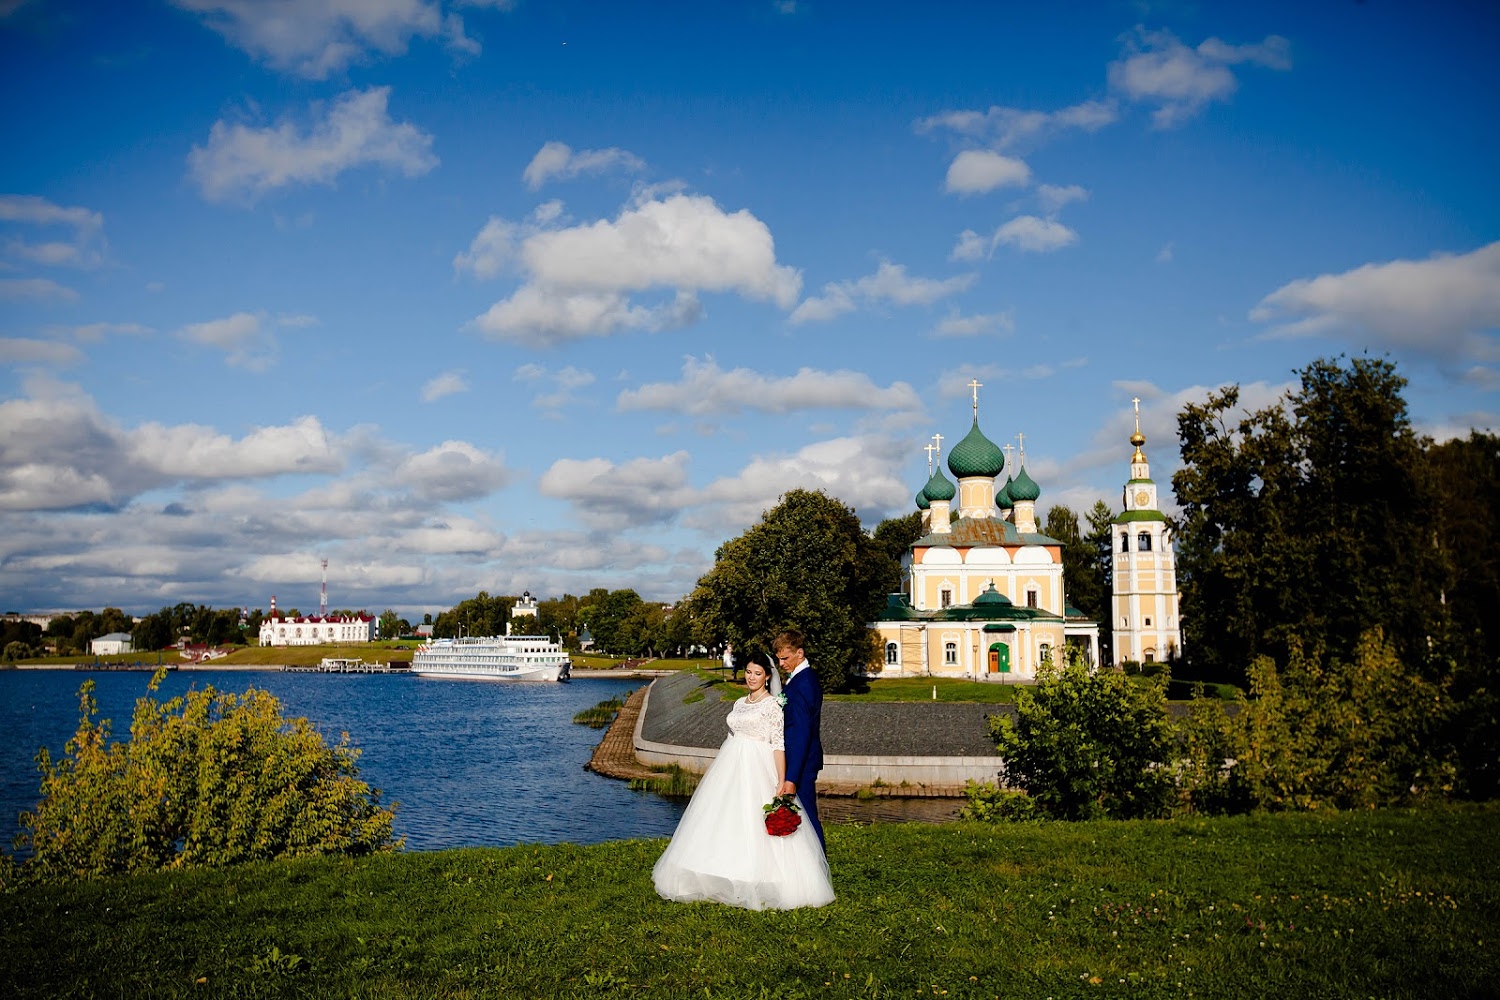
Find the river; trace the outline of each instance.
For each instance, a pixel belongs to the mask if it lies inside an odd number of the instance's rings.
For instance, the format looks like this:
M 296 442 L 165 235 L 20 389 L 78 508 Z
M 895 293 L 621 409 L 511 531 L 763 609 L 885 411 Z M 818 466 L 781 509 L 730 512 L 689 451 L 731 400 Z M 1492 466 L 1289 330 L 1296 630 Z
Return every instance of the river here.
M 402 675 L 291 673 L 237 670 L 169 673 L 158 697 L 168 698 L 194 685 L 238 693 L 253 685 L 277 695 L 287 716 L 307 716 L 331 743 L 345 730 L 361 751 L 360 776 L 383 793 L 382 802 L 398 802 L 395 829 L 410 849 L 567 842 L 580 843 L 671 835 L 686 802 L 629 790 L 625 783 L 596 775 L 583 768 L 603 733 L 571 722 L 574 713 L 648 682 L 607 679 L 576 680 L 569 684 L 462 681 Z M 135 699 L 146 693 L 147 672 L 0 671 L 0 843 L 7 851 L 19 830 L 18 813 L 36 805 L 40 782 L 33 758 L 42 745 L 58 756 L 78 725 L 77 689 L 85 679 L 94 679 L 101 717 L 112 719 L 115 737 L 127 737 Z

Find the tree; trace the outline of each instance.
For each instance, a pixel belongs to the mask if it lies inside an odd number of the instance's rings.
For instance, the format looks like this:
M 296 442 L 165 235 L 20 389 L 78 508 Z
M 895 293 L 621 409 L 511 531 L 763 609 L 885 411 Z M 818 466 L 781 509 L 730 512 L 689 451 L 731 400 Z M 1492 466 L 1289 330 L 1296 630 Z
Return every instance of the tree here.
M 806 636 L 808 656 L 826 690 L 845 689 L 855 674 L 877 661 L 877 640 L 867 623 L 876 619 L 884 603 L 881 574 L 886 567 L 885 556 L 863 530 L 854 510 L 826 494 L 799 489 L 790 491 L 752 527 L 718 548 L 714 567 L 700 580 L 691 600 L 702 631 L 715 637 L 715 644 L 730 640 L 739 655 L 763 659 L 776 633 L 794 627 Z
M 1088 513 L 1089 529 L 1084 539 L 1091 549 L 1092 574 L 1099 582 L 1096 616 L 1100 626 L 1099 639 L 1101 663 L 1110 664 L 1115 662 L 1112 643 L 1113 621 L 1113 605 L 1114 513 L 1104 501 L 1098 499 Z
M 379 618 L 379 633 L 381 638 L 392 639 L 402 634 L 401 622 L 397 613 L 392 609 L 386 609 Z
M 884 520 L 877 525 L 873 533 L 874 550 L 883 561 L 883 565 L 879 567 L 876 586 L 881 597 L 903 591 L 903 560 L 908 557 L 913 543 L 923 535 L 921 511 L 915 511 L 903 516 Z
M 1099 566 L 1100 552 L 1095 543 L 1082 533 L 1078 515 L 1065 505 L 1056 505 L 1049 510 L 1042 532 L 1062 543 L 1062 560 L 1067 602 L 1081 612 L 1097 620 L 1107 617 L 1102 598 L 1105 582 Z
M 174 641 L 171 622 L 172 618 L 170 609 L 164 608 L 157 612 L 144 616 L 136 624 L 132 631 L 132 645 L 138 651 L 160 650 L 172 645 Z

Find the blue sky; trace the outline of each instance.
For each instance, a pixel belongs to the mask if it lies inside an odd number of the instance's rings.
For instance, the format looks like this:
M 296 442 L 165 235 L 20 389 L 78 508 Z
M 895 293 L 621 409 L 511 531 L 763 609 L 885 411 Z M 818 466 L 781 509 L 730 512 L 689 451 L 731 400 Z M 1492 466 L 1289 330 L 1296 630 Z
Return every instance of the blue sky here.
M 1415 426 L 1439 440 L 1500 424 L 1500 68 L 1500 15 L 1493 4 L 1100 3 L 1079 5 L 748 2 L 640 4 L 473 0 L 0 1 L 0 602 L 6 610 L 115 606 L 139 613 L 177 602 L 315 608 L 322 557 L 334 607 L 436 611 L 476 592 L 556 594 L 628 586 L 662 601 L 688 593 L 717 548 L 793 487 L 824 488 L 874 523 L 911 510 L 933 432 L 954 443 L 969 428 L 971 378 L 980 381 L 980 426 L 1000 445 L 1025 434 L 1027 469 L 1044 490 L 1038 506 L 1117 504 L 1137 395 L 1155 478 L 1166 485 L 1177 462 L 1174 416 L 1183 403 L 1234 382 L 1252 407 L 1272 401 L 1311 359 L 1343 353 L 1389 355 L 1405 376 Z

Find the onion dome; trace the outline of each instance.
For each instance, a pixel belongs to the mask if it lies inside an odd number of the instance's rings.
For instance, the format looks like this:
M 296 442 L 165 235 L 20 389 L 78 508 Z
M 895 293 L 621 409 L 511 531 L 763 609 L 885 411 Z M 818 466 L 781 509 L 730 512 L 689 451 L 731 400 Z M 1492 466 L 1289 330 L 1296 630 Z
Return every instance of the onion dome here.
M 1131 461 L 1136 464 L 1147 462 L 1141 447 L 1146 443 L 1146 439 L 1137 426 L 1137 428 L 1130 438 L 1130 442 L 1135 448 Z
M 921 493 L 930 501 L 951 501 L 956 495 L 956 487 L 943 474 L 940 468 L 933 475 Z
M 1001 449 L 982 434 L 976 420 L 969 433 L 953 448 L 948 457 L 948 468 L 957 478 L 978 477 L 995 478 L 1004 471 L 1005 459 Z
M 919 491 L 915 497 L 915 501 L 917 508 L 924 511 L 930 509 L 930 503 L 924 489 Z
M 1040 487 L 1029 477 L 1023 465 L 1018 475 L 1013 482 L 1009 484 L 1009 494 L 1012 502 L 1035 501 L 1040 495 Z
M 1011 494 L 1011 487 L 1013 484 L 1013 477 L 1007 476 L 1006 484 L 997 492 L 995 497 L 996 507 L 1001 510 L 1009 510 L 1013 508 L 1013 502 Z

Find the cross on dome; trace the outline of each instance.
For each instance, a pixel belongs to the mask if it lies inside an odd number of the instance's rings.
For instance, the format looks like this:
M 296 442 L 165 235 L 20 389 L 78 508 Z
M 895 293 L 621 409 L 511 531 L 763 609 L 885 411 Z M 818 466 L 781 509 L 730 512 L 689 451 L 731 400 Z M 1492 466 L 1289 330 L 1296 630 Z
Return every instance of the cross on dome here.
M 977 379 L 972 379 L 968 385 L 971 389 L 973 397 L 973 411 L 974 419 L 977 423 L 977 391 L 983 384 L 978 382 Z
M 934 471 L 934 452 L 938 450 L 938 446 L 934 443 L 930 443 L 925 446 L 923 450 L 927 452 L 929 479 Z

